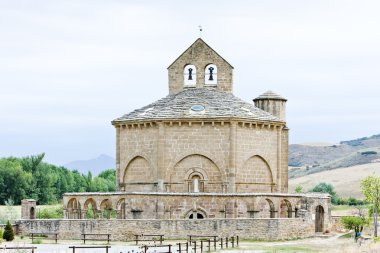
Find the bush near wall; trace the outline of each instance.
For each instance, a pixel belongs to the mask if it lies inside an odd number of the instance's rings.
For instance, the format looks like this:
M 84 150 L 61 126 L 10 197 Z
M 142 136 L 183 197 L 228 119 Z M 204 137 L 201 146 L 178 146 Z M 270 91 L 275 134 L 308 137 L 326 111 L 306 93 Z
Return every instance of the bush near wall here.
M 9 221 L 8 221 L 4 229 L 3 235 L 3 239 L 5 239 L 7 241 L 13 241 L 14 239 L 14 231 L 12 226 Z

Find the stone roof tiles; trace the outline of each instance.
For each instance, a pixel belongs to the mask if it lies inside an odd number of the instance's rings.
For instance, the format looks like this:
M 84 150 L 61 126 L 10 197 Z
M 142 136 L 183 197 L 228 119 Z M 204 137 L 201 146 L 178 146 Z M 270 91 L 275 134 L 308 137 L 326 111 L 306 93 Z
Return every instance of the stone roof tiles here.
M 254 99 L 254 101 L 257 100 L 265 99 L 282 100 L 286 101 L 287 100 L 274 92 L 269 90 L 258 97 Z
M 260 109 L 251 104 L 244 101 L 230 93 L 204 88 L 188 88 L 178 93 L 167 96 L 159 100 L 141 108 L 133 111 L 123 116 L 112 121 L 113 124 L 136 121 L 159 120 L 197 119 L 234 118 L 239 118 L 263 121 L 281 121 L 271 114 Z

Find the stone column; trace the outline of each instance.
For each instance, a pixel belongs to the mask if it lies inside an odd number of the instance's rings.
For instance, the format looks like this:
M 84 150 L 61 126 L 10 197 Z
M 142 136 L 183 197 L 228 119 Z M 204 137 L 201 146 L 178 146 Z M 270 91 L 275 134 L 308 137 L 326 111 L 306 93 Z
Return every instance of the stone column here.
M 165 124 L 161 122 L 158 123 L 157 152 L 157 192 L 162 192 L 166 190 L 164 188 L 165 164 Z
M 85 209 L 83 210 L 81 210 L 81 219 L 87 219 L 87 216 L 86 218 L 87 214 L 87 210 Z
M 118 126 L 115 126 L 116 130 L 116 190 L 119 191 L 120 191 L 120 185 L 119 185 L 121 181 L 120 178 L 120 128 L 122 127 Z
M 282 127 L 277 127 L 277 180 L 276 178 L 277 184 L 277 192 L 282 192 L 282 153 L 282 148 L 281 150 L 282 142 Z
M 236 184 L 235 186 L 236 178 L 236 144 L 237 126 L 237 122 L 230 122 L 230 152 L 229 167 L 227 171 L 227 193 L 234 193 L 236 190 Z

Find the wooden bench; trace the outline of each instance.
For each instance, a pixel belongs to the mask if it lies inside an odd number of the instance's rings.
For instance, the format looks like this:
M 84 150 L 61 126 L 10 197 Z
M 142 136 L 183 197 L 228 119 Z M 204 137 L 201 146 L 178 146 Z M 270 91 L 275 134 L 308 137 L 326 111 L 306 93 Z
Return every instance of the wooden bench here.
M 107 241 L 107 244 L 111 243 L 110 242 L 110 238 L 111 234 L 100 234 L 88 233 L 85 233 L 81 234 L 81 241 L 82 239 L 85 245 L 87 239 L 87 241 Z M 104 236 L 104 238 L 98 238 L 98 237 L 100 236 Z M 93 237 L 91 238 L 86 237 L 88 238 L 85 237 L 87 236 L 91 236 L 89 237 Z M 95 235 L 97 238 L 93 238 L 94 237 Z
M 72 252 L 75 253 L 75 249 L 106 249 L 106 253 L 108 253 L 108 249 L 112 247 L 110 246 L 70 246 L 69 248 L 73 250 Z
M 168 245 L 161 245 L 147 246 L 149 245 L 140 246 L 144 249 L 144 253 L 147 253 L 149 248 L 159 248 L 168 247 L 168 251 L 158 251 L 154 250 L 154 252 L 159 253 L 172 253 L 172 245 L 170 244 Z
M 32 244 L 34 241 L 34 239 L 46 239 L 55 240 L 56 245 L 57 244 L 58 238 L 58 233 L 45 233 L 37 232 L 35 233 L 33 232 L 29 234 L 29 235 L 32 240 Z M 54 235 L 54 237 L 53 238 L 49 238 L 49 235 Z
M 147 241 L 154 242 L 159 241 L 161 246 L 164 240 L 163 236 L 165 235 L 159 234 L 142 234 L 140 235 L 134 235 L 135 237 L 134 241 L 136 242 L 136 245 L 138 245 L 138 242 L 141 241 Z M 155 239 L 158 238 L 160 239 Z M 149 238 L 151 239 L 148 239 Z
M 30 252 L 34 253 L 34 250 L 38 248 L 36 247 L 3 247 L 5 248 L 1 247 L 0 246 L 0 250 L 18 250 L 16 251 L 23 250 L 33 250 Z
M 214 245 L 214 250 L 216 250 L 217 246 L 217 241 L 219 241 L 218 237 L 220 236 L 212 235 L 188 235 L 189 241 L 191 246 L 192 241 L 193 242 L 195 241 L 192 239 L 197 238 L 201 240 L 199 241 L 212 241 Z M 195 243 L 195 247 L 196 249 L 196 245 Z

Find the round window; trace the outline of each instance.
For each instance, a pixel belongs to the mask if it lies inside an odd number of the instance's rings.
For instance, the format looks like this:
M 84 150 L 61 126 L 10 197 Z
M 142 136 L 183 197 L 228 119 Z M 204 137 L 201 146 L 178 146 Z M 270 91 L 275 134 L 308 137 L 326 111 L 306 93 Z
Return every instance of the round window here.
M 191 105 L 191 110 L 197 112 L 199 112 L 205 110 L 205 107 L 201 105 L 193 105 L 192 107 Z

